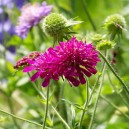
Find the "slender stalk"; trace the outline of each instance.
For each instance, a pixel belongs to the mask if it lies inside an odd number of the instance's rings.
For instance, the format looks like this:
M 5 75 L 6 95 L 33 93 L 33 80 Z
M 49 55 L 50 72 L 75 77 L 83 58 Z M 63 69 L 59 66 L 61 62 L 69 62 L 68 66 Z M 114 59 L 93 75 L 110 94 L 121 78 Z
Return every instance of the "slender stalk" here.
M 86 92 L 86 100 L 84 105 L 84 109 L 81 116 L 79 128 L 77 129 L 81 129 L 82 125 L 82 123 L 86 110 L 87 104 L 88 106 L 89 98 L 89 86 L 88 79 L 87 79 Z
M 34 29 L 32 28 L 31 27 L 30 35 L 33 41 L 33 47 L 34 47 L 35 51 L 38 50 L 39 47 L 38 46 L 37 42 L 34 41 L 35 40 L 34 37 L 34 31 L 33 33 Z
M 59 112 L 63 118 L 64 118 L 66 122 L 69 122 L 68 117 L 69 119 L 67 112 L 67 108 L 66 103 L 62 101 L 59 105 Z M 64 82 L 60 87 L 59 92 L 59 97 L 60 98 L 56 99 L 60 101 L 64 96 L 64 93 L 65 81 Z M 57 92 L 58 92 L 58 91 L 57 90 Z
M 127 101 L 126 103 L 126 100 L 122 94 L 118 92 L 117 88 L 115 86 L 112 82 L 112 81 L 108 72 L 107 71 L 108 78 L 112 87 L 113 87 L 113 90 L 118 94 L 116 95 L 120 95 L 119 96 L 123 101 L 123 102 L 129 109 L 129 105 Z
M 88 129 L 91 129 L 93 124 L 94 119 L 97 107 L 99 98 L 100 96 L 101 91 L 103 84 L 102 86 L 104 78 L 104 74 L 106 66 L 106 63 L 104 61 L 104 66 L 102 72 L 102 77 L 99 87 L 96 100 L 93 113 L 91 118 L 90 123 Z M 108 56 L 108 50 L 106 53 L 106 59 Z
M 113 107 L 117 110 L 122 114 L 123 114 L 124 117 L 128 119 L 129 119 L 129 116 L 127 115 L 119 109 L 116 105 L 111 102 L 105 97 L 102 95 L 101 96 L 102 100 L 103 99 Z
M 44 99 L 46 99 L 46 98 L 40 90 L 39 92 L 38 86 L 37 88 L 36 83 L 31 82 L 34 88 L 40 96 Z M 28 76 L 31 77 L 30 73 L 28 73 Z
M 125 83 L 123 81 L 115 71 L 108 61 L 105 57 L 100 51 L 99 53 L 100 55 L 106 63 L 110 69 L 119 81 L 123 86 L 126 91 L 126 93 L 127 91 L 129 95 L 129 90 Z
M 43 125 L 43 129 L 45 129 L 46 122 L 47 118 L 48 110 L 49 98 L 49 88 L 50 86 L 47 87 L 47 92 L 46 105 L 45 113 Z
M 37 126 L 43 127 L 42 126 L 42 125 L 32 121 L 19 117 L 11 113 L 9 113 L 1 109 L 0 108 L 0 112 L 1 112 L 8 115 L 20 120 L 23 121 L 33 124 Z M 46 129 L 50 129 L 52 128 L 46 127 Z
M 61 120 L 65 126 L 69 129 L 71 128 L 69 126 L 65 121 L 60 115 L 57 111 L 52 104 L 51 105 L 54 110 L 56 114 Z M 44 99 L 46 99 L 44 95 L 40 92 L 35 83 L 33 85 L 34 88 L 40 96 Z M 28 75 L 30 76 L 29 73 Z
M 8 95 L 5 96 L 7 96 L 7 100 L 10 110 L 11 113 L 14 114 L 12 103 Z M 13 116 L 12 119 L 17 129 L 21 129 L 16 120 Z
M 52 105 L 52 107 L 53 109 L 57 115 L 66 127 L 68 129 L 70 129 L 69 125 L 68 125 L 60 115 Z
M 96 31 L 96 27 L 90 14 L 87 8 L 87 6 L 85 0 L 81 0 L 82 5 L 85 12 L 88 18 L 88 19 L 90 22 L 94 30 L 95 31 Z
M 96 87 L 98 83 L 101 76 L 102 75 L 98 75 L 97 79 L 92 89 L 91 93 L 89 97 L 87 106 L 86 105 L 84 109 L 86 112 L 87 108 L 88 104 L 89 104 L 91 100 Z M 101 72 L 102 74 L 102 70 L 104 69 L 104 63 L 102 66 Z M 81 128 L 80 125 L 79 128 Z M 84 105 L 85 105 L 85 104 L 84 103 Z
M 98 75 L 97 79 L 95 83 L 91 92 L 91 96 L 90 94 L 88 103 L 89 104 L 91 100 L 96 87 L 98 83 L 101 76 L 102 75 Z M 104 63 L 102 66 L 101 72 L 101 74 L 104 68 Z
M 55 45 L 57 40 L 58 39 L 54 37 L 53 40 L 53 48 Z

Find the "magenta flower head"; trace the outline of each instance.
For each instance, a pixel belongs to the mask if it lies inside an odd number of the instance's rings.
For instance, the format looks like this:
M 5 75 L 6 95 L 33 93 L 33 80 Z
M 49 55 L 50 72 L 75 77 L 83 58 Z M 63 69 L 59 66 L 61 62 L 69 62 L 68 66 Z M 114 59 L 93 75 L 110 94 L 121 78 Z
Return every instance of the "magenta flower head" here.
M 21 15 L 18 20 L 18 25 L 16 27 L 16 34 L 22 38 L 25 38 L 27 36 L 29 29 L 38 24 L 41 19 L 46 16 L 50 13 L 52 9 L 52 5 L 46 5 L 46 2 L 43 2 L 42 5 L 41 5 L 37 3 L 33 4 L 35 5 L 28 4 L 24 5 L 21 10 Z
M 71 86 L 72 85 L 77 86 L 80 84 L 85 84 L 86 82 L 85 76 L 89 78 L 92 74 L 96 74 L 97 72 L 96 68 L 95 68 L 98 62 L 100 62 L 100 60 L 98 57 L 98 52 L 92 45 L 92 43 L 87 44 L 86 42 L 79 41 L 74 37 L 68 41 L 64 42 L 60 42 L 59 46 L 55 46 L 54 48 L 50 48 L 44 53 L 39 56 L 34 60 L 28 60 L 28 66 L 25 67 L 23 71 L 24 72 L 29 72 L 34 70 L 37 72 L 31 77 L 31 81 L 34 81 L 39 77 L 43 79 L 44 79 L 42 85 L 44 87 L 48 86 L 50 79 L 59 80 L 59 77 L 63 77 L 67 79 Z
M 60 42 L 60 46 L 57 46 L 55 49 L 56 52 L 58 53 L 59 59 L 57 62 L 58 68 L 59 69 L 58 71 L 69 81 L 69 83 L 75 85 L 73 86 L 78 86 L 80 84 L 84 84 L 86 83 L 86 79 L 85 79 L 84 75 L 88 77 L 89 77 L 93 74 L 95 74 L 97 73 L 97 69 L 96 71 L 95 66 L 98 64 L 96 63 L 101 61 L 100 60 L 98 57 L 98 51 L 93 47 L 91 43 L 87 44 L 85 43 L 87 42 L 79 41 L 74 37 L 72 39 L 66 42 Z
M 40 56 L 41 53 L 36 51 L 34 52 L 32 52 L 28 54 L 28 55 L 23 57 L 22 59 L 18 60 L 15 66 L 14 65 L 14 69 L 18 69 L 18 70 L 22 68 L 23 68 L 28 65 L 28 61 L 31 60 L 35 61 L 35 59 L 39 56 Z

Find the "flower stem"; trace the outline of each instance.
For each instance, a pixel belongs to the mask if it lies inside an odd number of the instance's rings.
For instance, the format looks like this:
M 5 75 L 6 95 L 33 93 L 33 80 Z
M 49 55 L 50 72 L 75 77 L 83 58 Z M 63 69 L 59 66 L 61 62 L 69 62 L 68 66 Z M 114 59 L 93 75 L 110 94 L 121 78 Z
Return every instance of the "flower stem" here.
M 78 129 L 81 129 L 82 125 L 82 123 L 86 110 L 87 104 L 88 106 L 89 98 L 89 86 L 88 79 L 87 79 L 86 92 L 86 100 L 84 105 L 84 109 L 81 116 L 79 127 Z
M 125 83 L 123 81 L 115 71 L 108 61 L 105 57 L 100 51 L 99 53 L 100 55 L 108 66 L 113 73 L 119 81 L 123 86 L 126 91 L 126 93 L 127 91 L 129 95 L 129 90 Z
M 51 106 L 54 110 L 56 114 L 61 120 L 65 126 L 69 129 L 70 129 L 69 125 L 68 125 L 58 112 L 51 103 Z M 44 99 L 46 99 L 44 95 L 40 92 L 35 83 L 33 85 L 34 88 L 40 96 Z M 29 77 L 31 76 L 29 75 L 28 73 Z
M 96 100 L 93 113 L 91 118 L 90 123 L 88 129 L 91 129 L 93 124 L 94 118 L 96 111 L 98 103 L 98 102 L 100 95 L 101 91 L 103 84 L 102 86 L 104 78 L 104 74 L 106 66 L 106 65 L 105 61 L 104 64 L 102 72 L 102 76 L 101 80 L 98 91 Z M 108 50 L 106 53 L 106 59 L 108 56 Z
M 12 103 L 9 96 L 6 94 L 7 98 L 7 100 L 10 110 L 11 113 L 14 114 Z M 17 128 L 17 129 L 21 129 L 16 120 L 13 116 L 12 119 L 14 123 Z
M 94 92 L 97 85 L 101 76 L 101 74 L 100 75 L 99 74 L 95 83 L 91 92 L 91 96 L 90 94 L 88 104 L 90 103 L 91 99 L 92 99 L 93 93 Z M 102 74 L 102 72 L 104 68 L 104 63 L 102 66 L 101 72 Z
M 47 93 L 46 104 L 45 115 L 43 125 L 43 129 L 45 129 L 46 122 L 47 118 L 48 110 L 49 98 L 49 85 L 47 88 Z
M 83 1 L 81 2 L 84 10 L 92 26 L 94 30 L 95 31 L 96 31 L 96 27 L 90 14 L 87 8 L 87 6 L 85 0 L 81 0 Z
M 63 122 L 67 129 L 70 129 L 69 125 L 68 125 L 60 115 L 52 105 L 52 107 L 53 109 L 62 122 Z
M 129 119 L 129 116 L 127 115 L 119 109 L 116 105 L 111 102 L 105 97 L 102 95 L 101 96 L 102 100 L 103 99 L 113 107 L 117 110 L 122 114 L 123 114 L 124 117 L 128 119 Z
M 44 99 L 46 99 L 46 98 L 40 90 L 39 92 L 38 86 L 37 88 L 36 83 L 31 82 L 34 88 L 40 96 Z M 28 73 L 28 76 L 31 77 L 30 73 Z
M 91 100 L 96 87 L 98 83 L 101 76 L 102 75 L 98 75 L 97 79 L 93 87 L 90 95 L 88 100 L 88 104 L 87 105 L 84 109 L 86 111 L 88 109 L 86 109 Z M 104 67 L 104 63 L 102 66 L 101 73 Z M 79 126 L 79 129 L 81 129 L 81 126 Z M 85 105 L 85 104 L 84 103 L 84 105 Z
M 19 117 L 11 113 L 9 113 L 1 109 L 0 108 L 0 112 L 1 112 L 8 115 L 20 120 L 23 121 L 33 124 L 37 126 L 43 127 L 42 126 L 42 125 L 32 121 Z M 46 129 L 50 129 L 52 128 L 46 127 Z
M 126 103 L 126 100 L 122 94 L 120 93 L 119 92 L 115 86 L 112 82 L 111 78 L 108 72 L 107 71 L 108 78 L 112 87 L 113 87 L 113 90 L 118 94 L 116 95 L 120 95 L 119 96 L 122 100 L 125 105 L 129 108 L 129 105 L 127 101 Z

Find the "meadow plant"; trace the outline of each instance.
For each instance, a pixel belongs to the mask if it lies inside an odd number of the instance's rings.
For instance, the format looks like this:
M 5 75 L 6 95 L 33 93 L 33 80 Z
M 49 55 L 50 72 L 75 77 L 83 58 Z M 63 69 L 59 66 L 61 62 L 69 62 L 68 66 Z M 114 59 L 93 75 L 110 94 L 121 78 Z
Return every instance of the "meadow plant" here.
M 77 31 L 74 27 L 80 23 L 85 24 L 80 21 L 73 20 L 69 20 L 62 14 L 55 12 L 51 12 L 54 5 L 48 5 L 45 1 L 41 4 L 37 3 L 33 4 L 27 4 L 22 7 L 21 11 L 21 15 L 18 19 L 18 23 L 16 27 L 16 34 L 21 37 L 23 42 L 31 30 L 32 27 L 40 25 L 40 28 L 42 28 L 42 35 L 46 35 L 46 39 L 51 38 L 47 41 L 51 43 L 51 45 L 43 51 L 37 50 L 31 51 L 16 62 L 14 69 L 18 72 L 22 70 L 24 74 L 28 75 L 31 81 L 31 85 L 32 85 L 36 92 L 40 97 L 40 103 L 44 103 L 45 111 L 43 107 L 40 123 L 35 122 L 30 120 L 19 117 L 14 114 L 11 103 L 11 114 L 1 109 L 0 108 L 0 112 L 12 116 L 16 128 L 22 129 L 22 126 L 17 122 L 18 118 L 19 120 L 27 122 L 36 126 L 45 129 L 59 129 L 57 128 L 66 129 L 97 129 L 100 127 L 94 125 L 94 121 L 97 113 L 97 109 L 100 105 L 99 104 L 99 100 L 102 99 L 104 100 L 125 117 L 126 120 L 129 120 L 129 115 L 125 112 L 117 107 L 112 101 L 107 99 L 107 97 L 102 94 L 102 90 L 105 82 L 104 78 L 107 71 L 116 77 L 117 81 L 121 84 L 119 90 L 113 85 L 114 91 L 119 96 L 121 100 L 125 105 L 128 110 L 129 104 L 127 99 L 122 92 L 124 92 L 128 98 L 129 96 L 129 89 L 123 80 L 119 75 L 115 68 L 115 66 L 110 63 L 110 57 L 113 50 L 117 49 L 117 42 L 120 41 L 121 36 L 126 29 L 126 22 L 124 17 L 120 14 L 115 14 L 108 16 L 105 20 L 102 28 L 104 33 L 96 34 L 91 37 L 92 42 L 87 42 L 83 36 L 79 36 L 80 31 Z M 74 88 L 78 93 L 82 91 L 81 96 L 85 96 L 84 101 L 77 104 L 73 103 L 71 98 L 68 99 L 63 96 L 66 89 L 67 95 L 70 94 L 74 98 L 73 94 L 74 90 L 69 91 L 67 90 Z M 86 8 L 85 12 L 88 16 L 89 20 L 95 31 L 97 28 L 94 23 L 94 22 L 87 9 L 86 3 L 82 6 Z M 56 119 L 58 119 L 59 123 L 59 127 L 54 123 Z M 109 73 L 107 78 L 112 82 Z M 66 87 L 64 91 L 65 84 L 71 87 Z M 76 97 L 80 94 L 74 94 Z M 91 80 L 95 77 L 94 81 Z M 72 115 L 69 115 L 70 111 Z M 109 129 L 107 128 L 101 128 L 104 129 Z M 54 93 L 56 91 L 59 93 Z M 85 95 L 82 94 L 85 92 Z M 92 112 L 89 111 L 92 109 Z

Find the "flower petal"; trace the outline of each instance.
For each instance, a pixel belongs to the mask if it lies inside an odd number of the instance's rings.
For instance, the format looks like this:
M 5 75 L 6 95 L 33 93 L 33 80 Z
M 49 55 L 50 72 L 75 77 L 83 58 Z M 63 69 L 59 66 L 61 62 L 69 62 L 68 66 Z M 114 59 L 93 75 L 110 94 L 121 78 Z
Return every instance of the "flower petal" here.
M 67 78 L 76 88 L 80 83 L 81 82 L 73 77 L 69 77 Z
M 43 87 L 47 87 L 49 83 L 51 78 L 48 76 L 44 79 L 44 80 L 42 84 Z
M 37 80 L 36 79 L 40 76 L 40 72 L 36 72 L 31 78 L 32 83 L 33 82 Z
M 36 69 L 34 66 L 26 66 L 23 70 L 23 72 L 29 72 Z
M 88 71 L 82 68 L 80 68 L 83 73 L 88 77 L 92 76 L 90 75 L 92 74 Z

